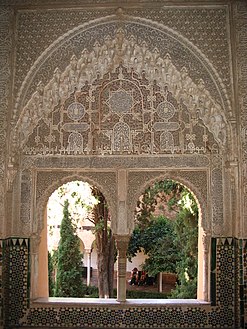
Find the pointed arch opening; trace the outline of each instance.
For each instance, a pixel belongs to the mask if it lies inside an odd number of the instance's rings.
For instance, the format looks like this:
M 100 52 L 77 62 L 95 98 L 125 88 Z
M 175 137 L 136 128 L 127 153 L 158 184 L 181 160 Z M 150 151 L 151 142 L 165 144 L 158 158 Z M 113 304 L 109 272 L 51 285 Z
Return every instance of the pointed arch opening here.
M 83 298 L 87 296 L 90 287 L 92 282 L 98 289 L 99 297 L 112 297 L 114 281 L 115 245 L 114 238 L 111 229 L 111 216 L 107 202 L 102 192 L 95 186 L 83 181 L 74 181 L 72 180 L 60 186 L 50 196 L 44 214 L 44 224 L 41 236 L 38 254 L 38 263 L 36 276 L 38 284 L 33 293 L 38 297 L 74 297 Z M 74 291 L 65 288 L 74 284 Z
M 162 178 L 160 177 L 146 184 L 139 195 L 137 203 L 134 212 L 133 232 L 129 242 L 128 255 L 129 260 L 133 259 L 134 265 L 129 284 L 139 286 L 152 285 L 156 289 L 148 288 L 147 291 L 157 291 L 161 294 L 156 298 L 195 299 L 209 301 L 210 297 L 209 290 L 209 247 L 210 245 L 209 236 L 204 230 L 202 223 L 202 209 L 199 202 L 199 199 L 192 189 L 178 179 Z M 135 274 L 133 279 L 133 271 L 138 269 L 137 274 Z M 143 281 L 143 274 L 145 277 Z

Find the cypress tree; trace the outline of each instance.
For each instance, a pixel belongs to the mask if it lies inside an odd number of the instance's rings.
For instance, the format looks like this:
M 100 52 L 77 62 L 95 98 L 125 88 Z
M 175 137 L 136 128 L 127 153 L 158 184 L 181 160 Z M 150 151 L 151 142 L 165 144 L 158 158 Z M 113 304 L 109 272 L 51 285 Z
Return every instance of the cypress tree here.
M 63 214 L 63 218 L 61 223 L 60 232 L 60 240 L 58 250 L 58 260 L 57 275 L 55 289 L 55 296 L 60 297 L 83 297 L 85 290 L 85 286 L 82 282 L 82 256 L 79 249 L 80 243 L 79 238 L 76 234 L 76 228 L 73 224 L 71 219 L 71 215 L 69 211 L 69 203 L 66 199 L 64 203 Z
M 49 296 L 52 297 L 54 293 L 54 285 L 53 268 L 53 263 L 51 254 L 48 250 L 48 271 L 49 287 Z

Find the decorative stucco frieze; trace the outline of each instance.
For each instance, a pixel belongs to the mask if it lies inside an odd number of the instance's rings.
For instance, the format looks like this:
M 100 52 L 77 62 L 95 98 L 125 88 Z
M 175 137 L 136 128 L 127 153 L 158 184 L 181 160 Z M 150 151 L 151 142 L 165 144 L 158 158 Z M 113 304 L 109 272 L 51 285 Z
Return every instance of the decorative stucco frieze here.
M 216 5 L 213 2 L 211 6 L 204 7 L 186 6 L 186 8 L 181 8 L 178 6 L 167 6 L 164 4 L 161 9 L 150 8 L 146 9 L 135 9 L 130 12 L 134 16 L 138 16 L 147 18 L 160 23 L 172 29 L 182 35 L 200 49 L 213 65 L 219 74 L 230 96 L 232 91 L 230 73 L 230 51 L 229 32 L 227 28 L 228 20 L 228 5 Z
M 222 152 L 231 151 L 231 130 L 227 120 L 233 115 L 230 100 L 228 59 L 230 55 L 229 49 L 227 25 L 227 6 L 220 6 L 212 8 L 183 8 L 173 7 L 153 8 L 151 12 L 146 8 L 141 8 L 138 16 L 137 9 L 123 8 L 117 11 L 110 5 L 107 10 L 97 9 L 58 9 L 30 11 L 26 8 L 17 10 L 17 56 L 16 87 L 19 93 L 16 105 L 14 121 L 18 119 L 12 142 L 17 145 L 16 151 L 22 153 L 21 164 L 26 169 L 40 168 L 67 169 L 124 168 L 144 168 L 149 170 L 155 166 L 166 168 L 198 168 L 211 166 L 218 154 L 220 164 L 222 160 Z M 205 45 L 197 34 L 193 34 L 189 22 L 193 14 L 196 19 L 198 31 L 204 30 Z M 217 209 L 212 205 L 215 216 L 214 222 L 221 225 L 223 221 L 222 209 Z M 204 25 L 210 15 L 215 28 Z M 45 33 L 53 20 L 54 28 L 50 35 Z M 212 175 L 222 182 L 222 173 Z M 135 160 L 132 155 L 143 157 L 143 161 Z M 154 165 L 150 155 L 157 158 Z M 181 23 L 182 17 L 186 23 L 184 27 Z M 27 44 L 28 38 L 32 39 L 32 44 Z M 223 66 L 219 55 L 221 48 Z M 43 34 L 42 42 L 37 42 Z M 181 20 L 175 20 L 176 14 Z M 18 73 L 19 66 L 22 72 Z
M 234 15 L 236 23 L 236 63 L 237 67 L 238 97 L 238 103 L 240 115 L 241 134 L 239 133 L 241 137 L 242 148 L 241 151 L 241 157 L 242 161 L 241 165 L 242 171 L 241 180 L 243 195 L 242 193 L 243 202 L 242 217 L 243 229 L 243 233 L 244 237 L 247 236 L 247 222 L 246 218 L 247 210 L 247 154 L 247 134 L 246 136 L 247 126 L 247 64 L 246 60 L 247 56 L 247 37 L 246 39 L 247 31 L 247 4 L 244 2 L 237 2 L 234 8 Z
M 31 171 L 27 170 L 26 170 L 22 172 L 21 177 L 21 187 L 20 185 L 21 191 L 21 195 L 20 202 L 21 206 L 20 211 L 20 221 L 22 225 L 26 226 L 30 225 L 31 218 L 32 200 L 32 195 L 33 191 L 32 186 L 32 178 Z
M 4 221 L 5 215 L 4 210 L 5 204 L 5 200 L 4 196 L 5 186 L 8 188 L 8 184 L 4 179 L 7 175 L 10 179 L 10 174 L 6 172 L 5 164 L 6 164 L 5 159 L 7 147 L 6 143 L 7 129 L 7 122 L 9 106 L 10 88 L 11 66 L 11 62 L 12 33 L 11 28 L 12 10 L 7 7 L 1 6 L 0 9 L 0 192 L 2 196 L 0 199 L 0 233 L 3 234 L 4 230 Z
M 86 156 L 78 157 L 68 156 L 64 157 L 58 156 L 27 156 L 23 157 L 22 164 L 23 169 L 27 169 L 36 168 L 41 170 L 44 169 L 53 169 L 62 168 L 71 170 L 73 172 L 78 168 L 87 170 L 114 169 L 119 169 L 124 168 L 129 169 L 137 168 L 144 169 L 153 168 L 157 169 L 162 168 L 175 168 L 179 169 L 190 168 L 206 168 L 212 165 L 214 166 L 218 166 L 220 160 L 211 160 L 216 158 L 215 156 L 206 155 L 190 154 L 188 155 L 151 155 L 153 156 L 143 155 L 138 157 L 126 156 L 112 156 L 108 157 L 103 155 L 101 156 Z
M 56 39 L 75 27 L 91 20 L 97 19 L 103 15 L 106 16 L 115 12 L 114 9 L 86 9 L 55 10 L 57 9 L 49 10 L 41 10 L 37 11 L 23 10 L 18 11 L 17 18 L 17 39 L 16 62 L 15 94 L 16 94 L 29 70 L 38 58 Z
M 223 206 L 223 185 L 222 174 L 222 170 L 221 168 L 217 168 L 212 170 L 212 174 L 211 183 L 212 184 L 211 197 L 210 201 L 212 205 L 212 229 L 215 235 L 220 236 L 225 235 L 225 231 L 226 227 L 224 227 Z

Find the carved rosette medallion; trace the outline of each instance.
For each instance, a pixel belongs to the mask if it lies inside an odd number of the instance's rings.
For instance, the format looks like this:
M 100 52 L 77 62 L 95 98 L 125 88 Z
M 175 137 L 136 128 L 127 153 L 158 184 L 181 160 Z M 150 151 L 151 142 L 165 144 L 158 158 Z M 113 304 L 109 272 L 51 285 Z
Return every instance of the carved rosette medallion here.
M 158 114 L 160 118 L 164 119 L 164 121 L 167 121 L 173 117 L 175 113 L 175 109 L 172 103 L 168 102 L 169 101 L 164 101 L 159 104 L 157 108 L 157 114 Z
M 120 89 L 116 91 L 113 91 L 108 101 L 108 104 L 111 110 L 111 111 L 116 113 L 120 116 L 125 113 L 130 111 L 130 110 L 132 107 L 133 103 L 133 99 L 132 95 L 125 90 L 124 89 Z
M 75 121 L 82 119 L 85 113 L 85 109 L 83 105 L 83 104 L 76 102 L 69 105 L 67 110 L 69 118 Z

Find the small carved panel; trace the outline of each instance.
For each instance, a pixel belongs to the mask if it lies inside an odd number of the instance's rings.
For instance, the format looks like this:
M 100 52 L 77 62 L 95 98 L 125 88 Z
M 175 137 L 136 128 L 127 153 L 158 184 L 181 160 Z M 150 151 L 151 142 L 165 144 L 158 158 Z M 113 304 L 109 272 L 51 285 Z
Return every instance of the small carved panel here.
M 26 171 L 22 173 L 21 180 L 21 187 L 20 185 L 21 191 L 21 196 L 20 203 L 21 201 L 20 218 L 21 221 L 24 225 L 30 223 L 30 219 L 31 201 L 31 197 L 32 189 L 31 191 L 32 183 L 29 171 Z

